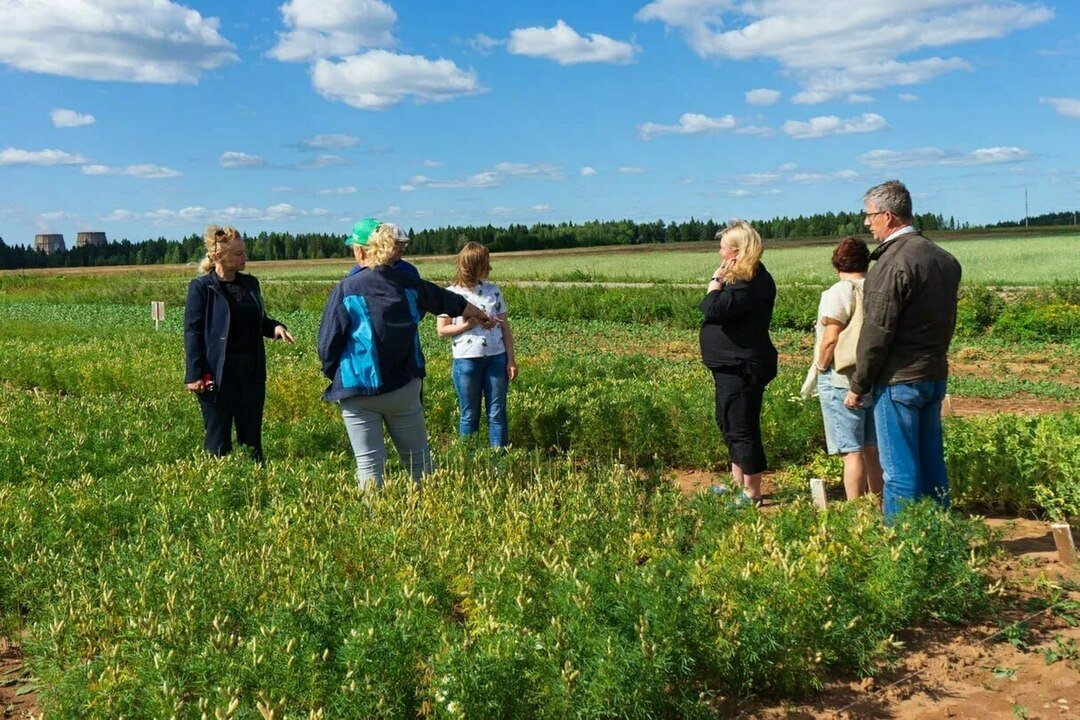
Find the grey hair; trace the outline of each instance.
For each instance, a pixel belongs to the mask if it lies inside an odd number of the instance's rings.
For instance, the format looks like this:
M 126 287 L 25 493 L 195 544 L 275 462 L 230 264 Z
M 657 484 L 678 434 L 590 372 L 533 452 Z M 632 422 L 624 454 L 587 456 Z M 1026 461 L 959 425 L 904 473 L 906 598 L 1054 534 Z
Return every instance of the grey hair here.
M 911 195 L 905 185 L 898 180 L 889 180 L 869 189 L 864 196 L 864 200 L 870 201 L 878 212 L 889 212 L 899 219 L 907 221 L 911 220 L 913 216 Z

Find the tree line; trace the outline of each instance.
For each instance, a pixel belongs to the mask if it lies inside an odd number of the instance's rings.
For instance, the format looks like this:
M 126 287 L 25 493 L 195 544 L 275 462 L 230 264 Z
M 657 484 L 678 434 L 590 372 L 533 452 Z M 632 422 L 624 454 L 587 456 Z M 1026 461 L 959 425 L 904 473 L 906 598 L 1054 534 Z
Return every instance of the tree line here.
M 692 218 L 683 222 L 665 222 L 661 220 L 640 223 L 630 220 L 524 224 L 472 226 L 450 226 L 411 232 L 410 255 L 453 254 L 468 241 L 478 241 L 494 252 L 569 248 L 608 245 L 628 245 L 710 241 L 725 224 Z M 47 254 L 30 247 L 7 245 L 0 237 L 0 268 L 7 269 L 124 265 L 170 264 L 196 262 L 204 256 L 202 235 L 192 234 L 177 241 L 160 237 L 139 242 L 124 240 L 99 246 L 84 246 Z M 344 245 L 344 234 L 265 232 L 246 237 L 249 260 L 288 260 L 347 257 L 351 254 Z M 862 212 L 828 213 L 750 221 L 764 239 L 779 239 L 853 235 L 865 233 Z M 945 219 L 941 214 L 925 213 L 916 215 L 915 225 L 925 231 L 965 229 L 969 224 L 958 225 L 954 218 Z M 1072 224 L 1075 213 L 1063 212 L 1045 214 L 1028 220 L 1031 225 Z M 1023 225 L 1023 221 L 998 223 L 997 228 Z

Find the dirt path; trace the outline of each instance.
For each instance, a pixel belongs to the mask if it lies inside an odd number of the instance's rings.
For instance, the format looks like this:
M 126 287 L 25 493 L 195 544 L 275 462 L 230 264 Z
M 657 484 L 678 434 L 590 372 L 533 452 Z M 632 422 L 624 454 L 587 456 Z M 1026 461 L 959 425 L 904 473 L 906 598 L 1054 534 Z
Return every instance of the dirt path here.
M 23 664 L 20 650 L 10 644 L 6 638 L 0 637 L 0 719 L 16 718 L 21 719 L 39 714 L 36 693 L 27 691 L 30 680 L 29 673 Z

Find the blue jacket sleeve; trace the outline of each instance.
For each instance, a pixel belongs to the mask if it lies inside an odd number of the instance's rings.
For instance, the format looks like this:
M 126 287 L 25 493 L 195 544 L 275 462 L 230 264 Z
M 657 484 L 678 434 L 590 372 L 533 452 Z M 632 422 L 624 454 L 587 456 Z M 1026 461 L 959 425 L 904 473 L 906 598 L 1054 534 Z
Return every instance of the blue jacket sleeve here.
M 206 311 L 206 291 L 205 284 L 196 279 L 190 282 L 185 303 L 184 328 L 185 370 L 185 383 L 195 382 L 211 372 L 206 353 L 205 339 Z
M 349 333 L 349 316 L 344 306 L 343 299 L 342 284 L 338 283 L 333 290 L 324 308 L 319 330 L 317 349 L 322 366 L 322 373 L 329 379 L 333 380 L 339 366 Z
M 463 297 L 444 289 L 433 283 L 418 278 L 410 281 L 409 285 L 418 291 L 418 305 L 422 310 L 436 315 L 445 314 L 454 317 L 461 315 L 468 303 Z

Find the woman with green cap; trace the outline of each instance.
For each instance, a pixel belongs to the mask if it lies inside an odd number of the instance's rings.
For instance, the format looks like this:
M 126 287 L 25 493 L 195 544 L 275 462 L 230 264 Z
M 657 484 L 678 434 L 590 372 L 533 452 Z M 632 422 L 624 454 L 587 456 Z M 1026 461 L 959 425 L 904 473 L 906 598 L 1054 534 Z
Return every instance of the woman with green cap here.
M 476 319 L 491 328 L 495 320 L 460 296 L 394 267 L 409 237 L 401 227 L 391 223 L 381 223 L 364 234 L 363 220 L 349 242 L 361 269 L 349 275 L 336 285 L 325 307 L 319 331 L 318 349 L 324 375 L 331 381 L 322 399 L 339 404 L 357 463 L 357 478 L 361 488 L 381 487 L 385 464 L 384 427 L 389 432 L 402 462 L 416 483 L 433 469 L 421 397 L 422 380 L 426 373 L 418 328 L 422 311 Z

